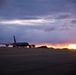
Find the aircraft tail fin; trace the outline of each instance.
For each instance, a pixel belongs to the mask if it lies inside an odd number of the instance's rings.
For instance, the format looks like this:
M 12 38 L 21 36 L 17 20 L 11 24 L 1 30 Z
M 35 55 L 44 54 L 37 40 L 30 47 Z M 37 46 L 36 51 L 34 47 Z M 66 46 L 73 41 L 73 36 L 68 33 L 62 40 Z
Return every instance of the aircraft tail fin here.
M 14 44 L 16 44 L 16 40 L 15 36 L 13 36 L 14 40 Z

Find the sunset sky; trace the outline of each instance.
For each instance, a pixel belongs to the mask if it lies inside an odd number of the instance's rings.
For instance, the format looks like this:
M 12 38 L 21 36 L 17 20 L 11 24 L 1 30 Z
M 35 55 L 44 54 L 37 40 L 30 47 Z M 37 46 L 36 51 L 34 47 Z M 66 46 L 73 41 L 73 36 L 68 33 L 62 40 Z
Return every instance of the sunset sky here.
M 71 43 L 76 43 L 76 0 L 0 0 L 0 43 L 14 42 L 13 41 L 13 35 L 15 35 L 18 42 L 19 41 L 23 41 L 36 44 L 44 44 L 59 45 L 63 45 Z

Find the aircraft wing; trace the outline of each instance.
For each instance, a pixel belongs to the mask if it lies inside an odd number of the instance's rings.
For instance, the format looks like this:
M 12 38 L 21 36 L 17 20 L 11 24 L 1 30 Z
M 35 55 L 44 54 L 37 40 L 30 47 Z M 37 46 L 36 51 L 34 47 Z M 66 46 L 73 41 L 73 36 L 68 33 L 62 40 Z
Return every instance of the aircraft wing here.
M 13 45 L 13 43 L 0 43 L 0 45 L 5 45 L 6 47 L 10 45 Z

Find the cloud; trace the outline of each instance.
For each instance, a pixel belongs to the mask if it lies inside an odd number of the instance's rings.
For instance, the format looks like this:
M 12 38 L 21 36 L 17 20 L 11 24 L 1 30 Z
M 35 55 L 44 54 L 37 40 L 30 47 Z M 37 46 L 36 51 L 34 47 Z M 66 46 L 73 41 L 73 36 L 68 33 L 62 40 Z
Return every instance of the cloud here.
M 55 27 L 50 27 L 48 28 L 47 28 L 43 31 L 47 32 L 57 30 L 57 28 Z
M 47 28 L 44 30 L 45 32 L 58 31 L 70 31 L 71 30 L 70 26 L 66 25 L 57 25 L 59 26 L 55 26 Z
M 71 22 L 72 24 L 76 24 L 76 20 L 72 20 Z
M 59 16 L 55 18 L 57 19 L 66 19 L 71 17 L 71 15 L 69 14 L 64 14 L 63 15 L 59 15 Z
M 7 1 L 5 0 L 0 0 L 0 5 L 1 5 Z
M 76 3 L 76 0 L 70 0 L 70 2 L 75 3 Z
M 0 13 L 0 17 L 4 19 L 27 19 L 36 18 L 33 16 L 43 16 L 52 14 L 56 14 L 60 12 L 67 12 L 72 8 L 73 9 L 72 5 L 70 3 L 68 0 L 63 0 L 65 1 L 61 0 L 31 0 L 33 1 L 29 0 L 18 0 L 20 1 L 14 0 L 9 0 L 8 6 L 7 4 L 6 7 L 1 10 Z M 64 18 L 66 16 L 60 16 Z M 30 17 L 27 17 L 28 16 Z
M 48 19 L 28 19 L 30 20 L 26 19 L 28 20 L 8 20 L 0 21 L 0 24 L 8 24 L 13 25 L 11 24 L 16 25 L 36 25 L 41 24 L 52 23 L 56 21 L 54 20 L 50 20 L 52 19 L 46 20 Z
M 0 0 L 0 8 L 3 8 L 1 7 L 5 6 L 8 1 L 9 0 Z

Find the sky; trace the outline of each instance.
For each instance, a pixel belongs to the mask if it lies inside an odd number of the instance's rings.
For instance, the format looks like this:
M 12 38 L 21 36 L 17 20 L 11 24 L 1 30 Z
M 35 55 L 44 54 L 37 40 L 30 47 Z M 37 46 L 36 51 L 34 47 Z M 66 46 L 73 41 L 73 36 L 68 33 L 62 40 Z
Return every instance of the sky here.
M 61 45 L 71 43 L 76 43 L 76 0 L 0 0 L 0 43 L 13 42 L 13 35 L 15 35 L 18 42 L 20 41 L 27 42 L 35 44 L 46 44 L 57 45 Z

